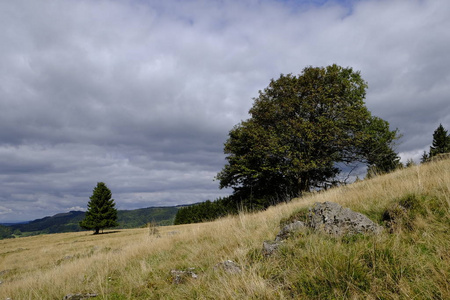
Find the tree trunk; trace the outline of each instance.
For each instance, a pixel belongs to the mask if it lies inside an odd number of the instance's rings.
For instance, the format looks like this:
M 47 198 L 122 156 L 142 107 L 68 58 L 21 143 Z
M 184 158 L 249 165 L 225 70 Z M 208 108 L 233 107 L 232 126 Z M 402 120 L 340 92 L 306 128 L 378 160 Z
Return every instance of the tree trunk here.
M 296 197 L 298 197 L 302 196 L 304 192 L 308 192 L 310 190 L 309 183 L 309 179 L 306 175 L 305 177 L 299 177 L 297 181 L 298 182 L 295 193 L 296 193 Z

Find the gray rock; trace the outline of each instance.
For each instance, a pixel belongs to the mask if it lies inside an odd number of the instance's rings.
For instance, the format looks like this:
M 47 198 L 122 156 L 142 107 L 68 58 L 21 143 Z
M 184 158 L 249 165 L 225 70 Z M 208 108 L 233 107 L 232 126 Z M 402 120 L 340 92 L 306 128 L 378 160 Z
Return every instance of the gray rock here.
M 239 273 L 242 271 L 240 266 L 234 262 L 230 260 L 227 260 L 218 264 L 214 267 L 214 270 L 219 270 L 219 269 L 223 270 L 228 273 L 234 274 Z
M 310 228 L 316 231 L 321 231 L 328 234 L 339 235 L 349 235 L 363 233 L 361 234 L 374 233 L 376 234 L 382 232 L 382 227 L 373 222 L 366 216 L 360 213 L 355 212 L 336 203 L 330 202 L 326 202 L 322 203 L 315 203 L 314 207 L 310 210 L 308 223 L 296 221 L 283 227 L 277 235 L 274 241 L 264 241 L 262 251 L 263 255 L 268 256 L 272 255 L 279 247 L 280 243 L 287 239 L 295 233 Z
M 289 224 L 283 227 L 279 233 L 277 235 L 275 239 L 276 242 L 281 241 L 286 239 L 290 236 L 295 233 L 306 229 L 306 226 L 304 222 L 299 221 L 295 221 L 295 222 Z
M 187 278 L 197 279 L 198 277 L 199 276 L 192 271 L 196 269 L 194 268 L 190 268 L 187 270 L 171 270 L 172 281 L 175 285 L 176 284 L 184 283 Z
M 67 262 L 73 260 L 74 257 L 69 255 L 64 257 L 63 258 L 56 261 L 56 265 L 59 265 L 65 262 Z
M 371 220 L 366 216 L 360 213 L 355 212 L 336 203 L 330 202 L 325 202 L 323 203 L 315 203 L 314 207 L 310 209 L 308 226 L 317 231 L 321 231 L 330 234 L 337 235 L 367 233 L 377 233 L 381 232 L 382 228 Z
M 263 247 L 262 252 L 264 256 L 269 256 L 273 254 L 278 248 L 280 244 L 279 242 L 275 241 L 264 241 L 263 243 Z

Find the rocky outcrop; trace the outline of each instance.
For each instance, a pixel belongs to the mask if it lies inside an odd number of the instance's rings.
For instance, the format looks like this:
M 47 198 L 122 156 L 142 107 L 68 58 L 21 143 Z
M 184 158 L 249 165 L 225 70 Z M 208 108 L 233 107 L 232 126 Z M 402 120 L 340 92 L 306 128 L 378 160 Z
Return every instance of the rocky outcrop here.
M 310 230 L 338 236 L 344 235 L 363 234 L 376 234 L 382 231 L 382 227 L 373 222 L 366 216 L 360 213 L 355 212 L 336 203 L 330 202 L 326 202 L 322 203 L 315 203 L 314 207 L 309 210 L 308 218 L 307 222 L 295 221 L 283 227 L 277 235 L 274 241 L 264 241 L 262 251 L 263 255 L 268 256 L 272 255 L 278 248 L 282 242 L 297 233 L 303 231 Z
M 317 231 L 321 231 L 328 234 L 339 235 L 365 234 L 368 233 L 378 233 L 381 231 L 381 227 L 372 221 L 366 216 L 360 213 L 355 212 L 336 203 L 330 202 L 325 202 L 323 203 L 315 203 L 314 207 L 310 211 L 309 215 L 308 226 Z

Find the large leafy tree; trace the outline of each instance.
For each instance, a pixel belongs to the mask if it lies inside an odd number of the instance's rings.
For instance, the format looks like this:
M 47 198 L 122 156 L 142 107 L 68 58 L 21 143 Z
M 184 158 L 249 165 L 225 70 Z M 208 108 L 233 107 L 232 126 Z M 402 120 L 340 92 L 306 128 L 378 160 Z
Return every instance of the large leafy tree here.
M 118 226 L 117 219 L 117 211 L 115 207 L 114 199 L 111 199 L 112 195 L 111 191 L 104 182 L 99 182 L 93 191 L 93 195 L 90 197 L 90 201 L 88 203 L 88 209 L 85 216 L 84 220 L 79 223 L 80 227 L 90 230 L 94 230 L 95 234 L 99 233 L 100 229 L 104 230 L 102 229 Z
M 450 136 L 448 133 L 441 124 L 440 124 L 436 130 L 434 131 L 433 136 L 432 146 L 430 147 L 430 151 L 429 156 L 430 158 L 437 155 L 442 153 L 446 153 L 450 152 Z
M 334 183 L 340 171 L 338 164 L 348 164 L 358 161 L 367 162 L 370 166 L 383 165 L 386 170 L 390 168 L 390 163 L 399 159 L 391 147 L 396 137 L 396 131 L 390 131 L 388 122 L 372 116 L 366 107 L 364 101 L 367 85 L 358 72 L 348 68 L 333 65 L 324 68 L 308 67 L 299 76 L 282 75 L 276 80 L 272 79 L 268 87 L 260 92 L 249 112 L 251 117 L 235 126 L 230 132 L 224 148 L 227 162 L 222 171 L 217 176 L 221 188 L 230 187 L 234 189 L 234 197 L 241 201 L 259 202 L 264 206 L 271 202 L 278 202 L 300 194 L 312 188 Z

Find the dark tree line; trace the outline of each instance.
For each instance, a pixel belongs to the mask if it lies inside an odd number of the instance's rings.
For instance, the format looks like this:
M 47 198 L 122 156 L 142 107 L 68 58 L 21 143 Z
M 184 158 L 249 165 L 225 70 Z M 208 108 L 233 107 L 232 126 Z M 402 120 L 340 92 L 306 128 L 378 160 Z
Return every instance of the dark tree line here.
M 234 214 L 238 213 L 239 207 L 228 197 L 220 198 L 214 201 L 207 200 L 207 201 L 188 206 L 182 207 L 178 210 L 174 221 L 174 225 L 194 223 L 205 222 L 214 220 L 218 218 L 223 217 L 230 214 Z

